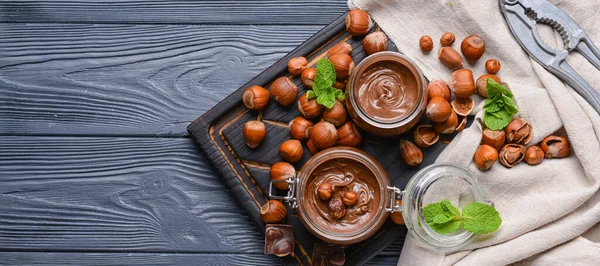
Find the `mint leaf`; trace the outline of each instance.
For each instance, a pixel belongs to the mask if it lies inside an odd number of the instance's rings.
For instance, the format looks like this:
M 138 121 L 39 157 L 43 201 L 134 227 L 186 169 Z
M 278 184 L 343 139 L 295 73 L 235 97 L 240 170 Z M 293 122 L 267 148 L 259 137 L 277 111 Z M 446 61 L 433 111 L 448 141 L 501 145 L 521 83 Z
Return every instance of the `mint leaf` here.
M 308 90 L 306 94 L 307 99 L 311 99 L 317 97 L 316 93 L 312 90 Z
M 486 89 L 488 93 L 488 98 L 492 98 L 497 95 L 500 94 L 505 95 L 511 98 L 513 97 L 513 95 L 510 91 L 500 84 L 489 78 L 487 80 Z
M 433 223 L 435 218 L 438 214 L 443 214 L 444 210 L 441 203 L 435 203 L 424 206 L 422 211 L 425 219 L 428 224 Z
M 439 214 L 435 216 L 432 222 L 434 224 L 443 224 L 448 222 L 452 220 L 452 218 L 447 216 L 443 214 Z
M 436 233 L 443 234 L 449 234 L 461 228 L 462 222 L 461 220 L 449 220 L 451 221 L 442 224 L 438 224 L 430 225 L 430 226 Z
M 344 100 L 345 98 L 345 94 L 342 90 L 338 89 L 336 89 L 336 93 L 335 97 L 339 100 Z
M 458 209 L 454 206 L 452 204 L 448 199 L 444 199 L 441 203 L 446 215 L 453 218 L 461 215 Z
M 487 112 L 487 110 L 484 114 L 484 122 L 489 129 L 494 130 L 501 130 L 503 129 L 510 123 L 512 116 L 507 113 L 506 110 L 503 109 L 498 112 L 493 113 L 491 112 Z
M 334 66 L 331 62 L 331 61 L 325 58 L 321 58 L 317 63 L 317 72 L 315 78 L 315 83 L 320 83 L 319 85 L 324 87 L 321 88 L 326 88 L 330 87 L 335 83 L 336 79 L 336 75 Z
M 485 204 L 477 202 L 471 202 L 462 210 L 463 224 L 464 229 L 473 233 L 478 234 L 484 234 L 489 233 L 495 231 L 501 226 L 502 220 L 498 212 L 495 208 L 490 205 Z
M 327 108 L 331 108 L 335 104 L 336 98 L 335 88 L 331 87 L 324 92 L 317 96 L 317 103 L 324 105 Z
M 513 95 L 510 91 L 500 84 L 491 79 L 487 78 L 487 87 L 488 97 L 485 102 L 483 107 L 484 111 L 484 122 L 487 127 L 492 130 L 502 130 L 509 124 L 513 116 L 518 113 L 518 110 L 513 99 Z

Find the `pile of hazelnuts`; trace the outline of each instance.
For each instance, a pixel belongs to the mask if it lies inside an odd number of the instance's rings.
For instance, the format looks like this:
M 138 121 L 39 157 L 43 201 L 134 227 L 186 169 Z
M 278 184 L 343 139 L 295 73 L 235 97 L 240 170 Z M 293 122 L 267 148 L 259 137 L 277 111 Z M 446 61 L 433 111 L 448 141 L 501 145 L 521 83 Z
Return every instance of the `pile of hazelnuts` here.
M 536 165 L 541 163 L 544 159 L 568 157 L 570 150 L 569 140 L 563 136 L 550 135 L 543 139 L 539 145 L 532 145 L 526 148 L 525 146 L 530 142 L 533 132 L 531 125 L 524 118 L 514 118 L 504 130 L 491 130 L 487 128 L 483 130 L 481 144 L 477 149 L 473 158 L 476 166 L 482 171 L 488 170 L 498 161 L 505 167 L 510 168 L 523 161 L 530 165 Z
M 346 214 L 346 207 L 350 207 L 354 205 L 358 202 L 358 197 L 356 193 L 352 191 L 341 191 L 339 187 L 334 187 L 331 183 L 324 182 L 320 184 L 317 190 L 317 194 L 319 198 L 327 204 L 331 217 L 337 220 L 343 218 Z
M 279 148 L 279 153 L 283 161 L 274 163 L 270 169 L 270 180 L 289 180 L 296 177 L 296 170 L 292 164 L 299 162 L 303 155 L 303 142 L 312 154 L 337 145 L 342 146 L 359 147 L 362 141 L 362 131 L 349 119 L 344 101 L 337 101 L 330 109 L 316 102 L 316 98 L 308 99 L 306 94 L 298 95 L 298 88 L 288 76 L 282 76 L 273 81 L 270 85 L 268 90 L 260 86 L 252 86 L 246 89 L 242 96 L 242 101 L 248 109 L 261 112 L 269 102 L 271 98 L 280 105 L 287 106 L 296 102 L 298 110 L 302 115 L 295 118 L 288 124 L 291 138 L 282 143 Z M 383 32 L 377 31 L 369 33 L 373 23 L 367 12 L 359 10 L 351 10 L 347 15 L 345 22 L 347 31 L 353 36 L 365 36 L 362 43 L 364 50 L 368 55 L 387 50 L 387 37 Z M 329 48 L 325 55 L 333 64 L 337 79 L 333 86 L 338 89 L 345 90 L 347 79 L 356 65 L 351 57 L 352 47 L 349 43 L 342 41 Z M 302 84 L 306 89 L 311 89 L 315 80 L 317 71 L 305 57 L 296 57 L 288 60 L 288 71 L 292 78 L 299 76 Z M 243 128 L 243 136 L 248 147 L 255 148 L 262 143 L 266 135 L 266 128 L 259 113 L 258 119 L 246 122 Z M 269 223 L 278 223 L 286 216 L 286 210 L 283 204 L 276 200 L 269 200 L 260 210 L 262 221 Z M 278 189 L 284 191 L 288 190 L 288 184 L 284 182 L 276 182 L 272 184 Z M 346 192 L 346 203 L 351 202 L 347 199 L 352 196 L 352 192 Z M 336 207 L 337 213 L 336 217 L 340 215 L 341 209 Z M 343 196 L 340 201 L 343 208 Z

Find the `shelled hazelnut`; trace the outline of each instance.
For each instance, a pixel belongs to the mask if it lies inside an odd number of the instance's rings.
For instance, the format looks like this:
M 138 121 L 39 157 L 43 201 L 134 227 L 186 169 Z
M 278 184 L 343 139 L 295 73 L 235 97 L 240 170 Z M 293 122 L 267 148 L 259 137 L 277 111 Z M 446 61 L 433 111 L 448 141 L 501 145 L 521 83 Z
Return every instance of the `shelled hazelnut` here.
M 275 162 L 270 168 L 269 174 L 272 181 L 279 180 L 283 181 L 284 180 L 292 179 L 296 177 L 296 172 L 294 167 L 290 164 L 286 162 Z M 284 190 L 288 190 L 288 183 L 282 182 L 274 182 L 273 184 L 277 189 Z
M 531 146 L 526 149 L 525 160 L 527 164 L 532 165 L 536 165 L 541 163 L 545 156 L 544 152 L 543 151 L 540 147 L 533 145 L 535 146 Z
M 248 109 L 255 110 L 261 110 L 268 104 L 270 97 L 269 91 L 259 86 L 251 86 L 245 90 L 242 96 L 242 100 L 244 104 Z
M 343 193 L 342 199 L 343 203 L 347 206 L 352 206 L 356 204 L 358 200 L 358 197 L 356 193 L 351 191 L 347 191 Z
M 446 33 L 443 33 L 440 39 L 440 44 L 443 46 L 450 46 L 454 43 L 455 39 L 455 35 L 453 33 L 449 32 L 444 32 Z
M 270 92 L 273 97 L 275 101 L 284 106 L 286 106 L 294 102 L 298 93 L 298 89 L 296 85 L 287 77 L 284 76 L 277 79 L 271 84 L 270 88 Z
M 326 201 L 330 199 L 333 193 L 333 186 L 329 183 L 325 182 L 321 184 L 320 184 L 317 190 L 317 194 L 320 199 L 324 201 Z
M 266 127 L 264 123 L 260 121 L 252 120 L 245 123 L 243 129 L 243 136 L 247 146 L 251 148 L 255 148 L 260 145 L 264 139 L 266 135 Z
M 420 38 L 419 43 L 421 50 L 425 53 L 432 51 L 433 47 L 433 41 L 431 37 L 427 35 L 425 35 Z
M 288 62 L 288 72 L 293 75 L 296 76 L 301 74 L 307 67 L 308 62 L 306 58 L 304 57 L 297 57 L 290 59 Z

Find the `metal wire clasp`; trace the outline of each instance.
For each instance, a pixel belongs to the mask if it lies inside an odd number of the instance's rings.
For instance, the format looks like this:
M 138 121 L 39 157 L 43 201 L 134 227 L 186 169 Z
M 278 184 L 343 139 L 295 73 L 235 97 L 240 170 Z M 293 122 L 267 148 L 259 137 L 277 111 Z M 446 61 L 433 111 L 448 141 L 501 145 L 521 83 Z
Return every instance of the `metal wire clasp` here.
M 402 210 L 402 206 L 398 204 L 396 204 L 396 200 L 402 200 L 403 194 L 404 196 L 404 191 L 402 191 L 398 188 L 394 187 L 389 187 L 388 185 L 387 190 L 391 193 L 390 198 L 389 207 L 386 207 L 385 210 L 387 212 L 391 212 L 391 213 L 395 212 L 400 211 Z
M 271 180 L 269 184 L 269 198 L 272 199 L 282 200 L 288 204 L 291 208 L 296 208 L 297 206 L 297 199 L 295 196 L 295 192 L 297 181 L 296 183 L 296 178 L 291 177 L 286 180 Z M 284 196 L 273 195 L 273 183 L 277 183 L 276 182 L 280 183 L 284 182 L 288 184 L 288 189 L 287 194 L 288 195 Z

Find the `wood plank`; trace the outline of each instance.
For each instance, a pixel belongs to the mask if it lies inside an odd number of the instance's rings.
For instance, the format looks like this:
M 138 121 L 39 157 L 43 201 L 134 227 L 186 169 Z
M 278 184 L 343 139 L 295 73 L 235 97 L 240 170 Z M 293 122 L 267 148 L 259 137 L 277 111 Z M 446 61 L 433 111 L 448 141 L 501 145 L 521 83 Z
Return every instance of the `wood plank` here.
M 325 25 L 330 23 L 348 9 L 346 0 L 323 1 L 315 0 L 227 0 L 192 1 L 178 0 L 124 0 L 74 0 L 50 1 L 16 0 L 18 1 L 0 1 L 0 22 L 31 22 L 124 23 L 133 23 L 137 24 L 154 23 L 235 24 L 300 24 Z
M 225 266 L 234 265 L 255 265 L 259 266 L 268 265 L 276 265 L 280 264 L 279 259 L 274 256 L 267 256 L 259 254 L 188 254 L 142 253 L 100 253 L 78 252 L 61 252 L 55 253 L 33 252 L 0 252 L 1 264 L 12 265 L 118 265 L 213 265 L 217 266 L 221 265 Z
M 263 238 L 237 205 L 228 190 L 201 154 L 191 139 L 183 138 L 115 138 L 51 137 L 6 137 L 0 137 L 0 236 L 0 250 L 71 251 L 149 251 L 239 253 L 263 253 Z
M 0 48 L 0 135 L 81 135 L 180 136 L 187 135 L 186 126 L 195 119 L 319 30 L 320 26 L 246 26 L 122 25 L 19 24 L 0 24 L 0 31 L 3 37 Z

